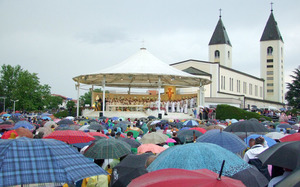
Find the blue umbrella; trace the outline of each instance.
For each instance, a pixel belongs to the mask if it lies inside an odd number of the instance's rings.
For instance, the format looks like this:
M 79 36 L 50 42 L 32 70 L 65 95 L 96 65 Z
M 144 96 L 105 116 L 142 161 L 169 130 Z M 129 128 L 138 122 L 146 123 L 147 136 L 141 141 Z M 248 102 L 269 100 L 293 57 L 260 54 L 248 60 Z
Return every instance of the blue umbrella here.
M 40 119 L 47 120 L 51 120 L 51 118 L 47 116 L 44 116 Z
M 180 131 L 183 130 L 187 130 L 191 128 L 189 127 L 184 127 L 180 129 Z
M 112 117 L 111 120 L 115 121 L 119 119 L 119 117 Z
M 197 121 L 193 120 L 189 120 L 185 121 L 182 125 L 184 126 L 191 127 L 198 126 L 199 124 Z
M 226 176 L 231 176 L 239 172 L 252 166 L 248 164 L 235 154 L 217 145 L 209 143 L 189 143 L 191 144 L 180 145 L 174 146 L 167 149 L 158 155 L 158 157 L 148 166 L 147 170 L 151 172 L 161 169 L 172 168 L 178 168 L 191 170 L 200 169 L 208 169 L 213 171 L 219 173 L 223 160 L 225 160 L 225 163 L 222 174 Z
M 276 144 L 277 142 L 275 140 L 264 135 L 254 134 L 251 135 L 244 139 L 244 142 L 247 143 L 248 148 L 249 146 L 249 141 L 251 138 L 256 139 L 258 137 L 262 136 L 265 140 L 266 141 L 268 146 L 270 147 Z
M 198 142 L 202 142 L 211 143 L 218 145 L 234 153 L 239 153 L 247 148 L 247 145 L 236 135 L 232 133 L 221 131 L 217 129 L 215 130 L 211 130 L 207 131 L 204 135 L 200 136 L 196 141 Z
M 8 114 L 4 114 L 1 116 L 6 117 L 10 117 L 12 115 Z
M 23 137 L 18 139 L 6 140 L 0 140 L 0 166 L 1 164 L 0 173 L 0 186 L 8 186 L 43 183 L 73 183 L 84 178 L 103 174 L 107 174 L 102 168 L 97 165 L 91 160 L 85 157 L 73 148 L 64 143 L 64 142 L 52 139 L 31 139 Z
M 30 124 L 30 122 L 24 120 L 22 121 L 18 121 L 15 125 L 13 129 L 16 129 L 21 127 L 26 128 L 30 130 L 33 130 L 34 128 L 34 126 Z

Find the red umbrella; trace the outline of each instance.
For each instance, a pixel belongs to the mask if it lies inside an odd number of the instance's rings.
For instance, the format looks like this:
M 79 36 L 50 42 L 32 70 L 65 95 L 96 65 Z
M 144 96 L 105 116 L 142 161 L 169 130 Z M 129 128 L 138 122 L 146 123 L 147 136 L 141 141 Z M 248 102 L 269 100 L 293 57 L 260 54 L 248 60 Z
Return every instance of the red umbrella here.
M 18 135 L 16 131 L 17 130 L 12 130 L 4 132 L 2 136 L 1 135 L 1 139 L 15 139 Z
M 167 169 L 163 169 L 154 171 L 143 175 L 139 177 L 132 180 L 128 187 L 132 187 L 136 186 L 143 187 L 174 187 L 172 186 L 181 187 L 191 186 L 204 187 L 221 187 L 225 186 L 232 187 L 241 187 L 245 186 L 241 181 L 233 179 L 228 177 L 222 176 L 221 179 L 218 179 L 218 175 L 212 171 L 207 169 L 191 170 L 180 169 L 172 168 Z
M 279 139 L 281 143 L 282 142 L 295 141 L 300 141 L 300 133 L 293 133 L 295 134 L 291 134 L 283 137 Z
M 81 131 L 71 130 L 64 130 L 62 131 L 55 131 L 53 132 L 49 135 L 44 137 L 44 139 L 54 139 L 59 140 L 65 142 L 69 144 L 84 143 L 90 142 L 91 141 L 96 139 L 92 136 L 86 133 Z
M 109 137 L 104 134 L 103 134 L 99 132 L 88 132 L 86 133 L 92 136 L 97 136 L 104 137 L 108 139 Z
M 206 131 L 206 129 L 198 127 L 193 127 L 195 128 L 191 128 L 188 130 L 196 130 L 204 134 Z

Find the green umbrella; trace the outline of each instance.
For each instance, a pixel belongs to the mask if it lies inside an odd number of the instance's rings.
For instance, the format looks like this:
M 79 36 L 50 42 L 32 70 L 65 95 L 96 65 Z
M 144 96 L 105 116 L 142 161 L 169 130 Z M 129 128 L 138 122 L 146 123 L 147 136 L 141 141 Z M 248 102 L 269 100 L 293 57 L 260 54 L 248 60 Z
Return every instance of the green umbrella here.
M 139 135 L 139 132 L 134 130 L 130 130 L 126 132 L 127 135 L 128 132 L 132 132 L 133 133 L 133 137 L 136 139 Z
M 131 146 L 127 143 L 116 139 L 110 138 L 108 139 L 100 139 L 90 145 L 84 153 L 85 156 L 90 158 L 97 159 L 108 159 L 119 158 L 123 156 L 131 153 Z
M 159 132 L 151 132 L 153 133 L 146 134 L 141 138 L 140 142 L 144 144 L 152 143 L 153 144 L 158 144 L 165 143 L 166 141 L 169 137 L 166 135 Z

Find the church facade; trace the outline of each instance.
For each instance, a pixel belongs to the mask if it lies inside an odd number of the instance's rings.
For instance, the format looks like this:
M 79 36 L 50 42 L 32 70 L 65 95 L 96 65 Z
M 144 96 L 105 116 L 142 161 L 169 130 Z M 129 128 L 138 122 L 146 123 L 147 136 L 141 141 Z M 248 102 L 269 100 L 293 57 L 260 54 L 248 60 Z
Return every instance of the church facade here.
M 284 85 L 284 43 L 273 14 L 273 9 L 267 22 L 260 40 L 260 77 L 256 77 L 246 73 L 236 70 L 232 68 L 232 46 L 224 25 L 220 16 L 217 24 L 209 43 L 209 61 L 203 61 L 191 59 L 171 64 L 173 67 L 192 74 L 207 78 L 212 81 L 212 83 L 204 87 L 205 93 L 205 106 L 215 106 L 219 104 L 227 104 L 242 108 L 250 108 L 254 106 L 260 108 L 269 107 L 278 109 L 284 106 Z M 197 92 L 197 88 L 185 88 L 177 90 L 180 93 L 188 93 Z

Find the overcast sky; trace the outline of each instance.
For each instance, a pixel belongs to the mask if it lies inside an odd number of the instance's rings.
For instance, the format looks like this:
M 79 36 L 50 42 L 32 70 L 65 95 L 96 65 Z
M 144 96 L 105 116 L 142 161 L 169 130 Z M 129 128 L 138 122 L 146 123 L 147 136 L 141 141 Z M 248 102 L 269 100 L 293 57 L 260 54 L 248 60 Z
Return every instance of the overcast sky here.
M 232 55 L 234 69 L 260 77 L 260 45 L 259 41 L 270 14 L 270 1 L 262 0 L 241 1 L 237 0 L 156 0 L 152 1 L 146 0 L 111 0 L 107 1 L 97 0 L 0 0 L 0 65 L 5 64 L 14 66 L 18 65 L 32 73 L 37 73 L 41 83 L 51 85 L 51 92 L 77 99 L 77 92 L 75 88 L 75 83 L 72 78 L 79 75 L 95 72 L 121 62 L 137 52 L 143 45 L 148 51 L 161 60 L 169 64 L 191 59 L 208 61 L 208 44 L 219 18 L 219 9 L 222 8 L 222 19 L 225 26 L 233 48 Z M 277 22 L 285 44 L 285 75 L 286 81 L 290 81 L 289 75 L 299 66 L 300 20 L 300 0 L 291 0 L 287 1 L 273 0 L 274 15 Z M 86 91 L 80 90 L 81 95 Z

